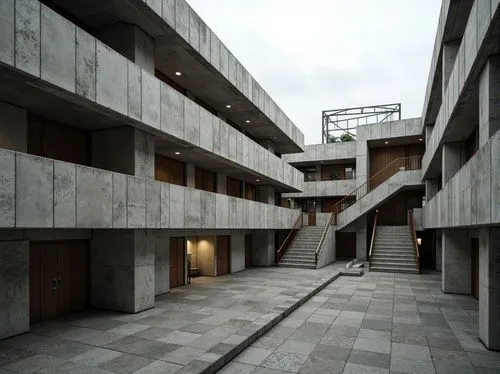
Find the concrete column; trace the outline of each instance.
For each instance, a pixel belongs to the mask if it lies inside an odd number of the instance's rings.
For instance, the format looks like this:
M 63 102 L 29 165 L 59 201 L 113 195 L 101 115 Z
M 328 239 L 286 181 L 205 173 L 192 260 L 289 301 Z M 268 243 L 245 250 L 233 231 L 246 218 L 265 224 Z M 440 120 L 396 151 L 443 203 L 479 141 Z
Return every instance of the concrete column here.
M 460 169 L 462 165 L 463 147 L 461 142 L 454 143 L 447 143 L 443 144 L 442 153 L 442 186 L 444 186 Z
M 470 251 L 471 243 L 467 229 L 443 229 L 442 234 L 442 290 L 446 293 L 471 295 L 471 255 Z
M 497 55 L 488 59 L 481 73 L 479 83 L 479 146 L 480 148 L 487 143 L 490 138 L 500 129 L 500 55 Z
M 428 144 L 434 128 L 434 124 L 432 125 L 427 125 L 425 128 L 425 137 L 426 145 Z
M 437 194 L 438 190 L 438 184 L 436 179 L 427 179 L 425 180 L 426 196 L 426 201 L 429 201 Z
M 356 231 L 356 258 L 359 260 L 367 261 L 367 232 L 366 217 L 360 218 L 360 222 Z
M 230 250 L 231 252 L 230 257 L 231 265 L 230 269 L 230 273 L 233 273 L 245 270 L 245 234 L 237 234 L 235 235 L 231 235 L 230 240 Z
M 196 183 L 194 182 L 196 181 L 195 177 L 196 169 L 195 165 L 191 164 L 186 164 L 186 186 L 191 188 L 195 188 Z
M 92 166 L 103 169 L 146 178 L 154 179 L 155 175 L 155 151 L 154 136 L 138 129 L 128 126 L 118 128 L 94 131 L 92 134 Z
M 27 112 L 25 109 L 2 102 L 0 102 L 0 148 L 26 153 L 27 151 Z
M 461 41 L 460 39 L 447 43 L 443 44 L 442 67 L 442 94 L 444 98 L 446 89 L 448 85 L 449 79 L 455 63 L 456 57 L 458 53 Z
M 274 205 L 275 203 L 275 191 L 274 187 L 270 186 L 257 186 L 256 191 L 257 197 L 257 201 L 259 201 L 267 204 Z
M 155 42 L 153 38 L 147 34 L 141 29 L 135 25 L 122 23 L 117 23 L 97 30 L 96 29 L 95 34 L 99 39 L 112 48 L 133 62 L 139 65 L 148 72 L 153 75 L 155 70 L 155 56 L 154 52 L 155 46 Z
M 479 233 L 479 337 L 486 347 L 491 350 L 500 350 L 500 252 L 500 227 L 493 228 L 480 228 Z
M 442 234 L 441 230 L 436 230 L 435 243 L 435 270 L 441 272 L 442 270 L 442 257 Z
M 0 243 L 0 339 L 20 334 L 29 331 L 30 326 L 29 303 L 29 285 L 30 281 L 29 272 L 29 241 L 5 241 Z
M 252 235 L 252 262 L 253 266 L 262 267 L 266 267 L 273 266 L 275 262 L 275 230 L 255 230 Z
M 216 192 L 222 194 L 227 194 L 227 177 L 225 174 L 217 173 L 216 177 L 216 181 L 217 185 Z
M 170 288 L 169 280 L 170 264 L 170 250 L 169 252 L 170 242 L 169 237 L 155 237 L 155 264 L 154 268 L 155 272 L 155 295 L 163 294 L 168 292 Z
M 94 230 L 93 237 L 91 241 L 91 292 L 92 306 L 107 309 L 125 312 L 134 313 L 154 307 L 155 303 L 155 239 L 152 232 L 147 230 L 134 230 Z

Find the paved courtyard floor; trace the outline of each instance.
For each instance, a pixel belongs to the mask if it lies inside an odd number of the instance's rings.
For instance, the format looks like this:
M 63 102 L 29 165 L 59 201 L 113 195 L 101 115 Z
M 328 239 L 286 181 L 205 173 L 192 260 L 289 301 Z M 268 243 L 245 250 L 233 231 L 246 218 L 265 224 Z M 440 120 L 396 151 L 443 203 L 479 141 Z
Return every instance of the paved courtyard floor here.
M 250 341 L 255 341 L 257 331 L 268 330 L 278 317 L 337 275 L 344 263 L 337 263 L 318 271 L 281 268 L 253 269 L 217 278 L 195 278 L 191 285 L 174 289 L 168 294 L 158 297 L 155 308 L 136 314 L 126 314 L 106 311 L 90 310 L 34 325 L 30 333 L 0 341 L 0 374 L 11 373 L 138 373 L 143 374 L 166 373 L 196 373 L 221 367 L 228 356 L 234 357 Z
M 420 373 L 500 373 L 500 353 L 487 351 L 478 338 L 478 301 L 470 296 L 447 295 L 441 292 L 441 275 L 436 273 L 412 275 L 377 273 L 368 273 L 360 278 L 342 276 L 308 301 L 253 344 L 222 369 L 219 373 L 262 374 L 308 373 L 350 374 L 359 373 Z

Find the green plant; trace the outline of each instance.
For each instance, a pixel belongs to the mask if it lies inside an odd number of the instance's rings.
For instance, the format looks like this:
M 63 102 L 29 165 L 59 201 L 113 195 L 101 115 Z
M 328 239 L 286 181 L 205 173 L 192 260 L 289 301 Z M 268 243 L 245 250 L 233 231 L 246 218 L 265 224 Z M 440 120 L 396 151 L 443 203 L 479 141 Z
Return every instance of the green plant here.
M 343 142 L 348 142 L 353 141 L 355 140 L 353 136 L 352 135 L 348 133 L 345 133 L 340 136 L 340 141 Z
M 334 143 L 339 141 L 339 138 L 334 136 L 335 135 L 329 135 L 327 141 L 329 143 Z

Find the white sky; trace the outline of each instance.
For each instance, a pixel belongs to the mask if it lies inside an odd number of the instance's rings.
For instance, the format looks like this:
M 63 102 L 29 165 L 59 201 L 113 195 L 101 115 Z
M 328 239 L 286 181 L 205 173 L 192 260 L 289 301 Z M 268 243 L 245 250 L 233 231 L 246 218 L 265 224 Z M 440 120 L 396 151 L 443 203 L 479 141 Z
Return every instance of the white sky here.
M 420 117 L 422 108 L 441 2 L 436 0 L 187 0 L 190 4 L 304 134 L 306 144 L 321 143 L 321 110 L 402 102 L 402 118 Z

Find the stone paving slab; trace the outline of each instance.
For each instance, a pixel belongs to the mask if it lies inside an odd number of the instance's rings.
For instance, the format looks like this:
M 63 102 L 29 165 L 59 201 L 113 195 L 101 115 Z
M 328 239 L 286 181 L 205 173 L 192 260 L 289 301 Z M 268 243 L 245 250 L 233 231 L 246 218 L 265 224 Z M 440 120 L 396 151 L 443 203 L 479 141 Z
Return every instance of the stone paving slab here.
M 157 298 L 155 308 L 136 314 L 126 314 L 106 311 L 90 310 L 34 325 L 30 333 L 0 341 L 0 373 L 131 373 L 214 373 L 295 310 L 338 277 L 345 264 L 337 263 L 319 270 L 280 268 L 260 268 L 215 278 L 204 277 L 193 280 L 191 285 L 177 288 Z M 303 364 L 305 354 L 312 346 L 301 342 L 291 344 L 284 349 L 297 352 L 293 362 L 295 366 Z M 317 317 L 322 321 L 328 321 L 333 317 L 327 314 Z M 250 356 L 250 362 L 255 362 L 263 351 L 256 351 L 254 359 Z M 279 362 L 279 354 L 287 356 L 290 362 L 289 352 L 278 352 L 275 358 Z M 290 332 L 295 331 L 294 327 L 286 327 Z
M 488 351 L 478 339 L 478 301 L 470 296 L 444 294 L 441 290 L 441 273 L 426 273 L 419 275 L 376 273 L 367 272 L 363 277 L 342 277 L 330 284 L 269 331 L 218 372 L 222 374 L 235 373 L 270 374 L 301 373 L 355 374 L 364 373 L 396 374 L 401 373 L 454 373 L 500 373 L 500 352 Z

